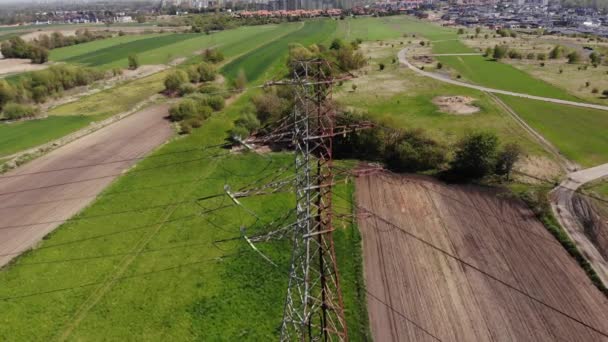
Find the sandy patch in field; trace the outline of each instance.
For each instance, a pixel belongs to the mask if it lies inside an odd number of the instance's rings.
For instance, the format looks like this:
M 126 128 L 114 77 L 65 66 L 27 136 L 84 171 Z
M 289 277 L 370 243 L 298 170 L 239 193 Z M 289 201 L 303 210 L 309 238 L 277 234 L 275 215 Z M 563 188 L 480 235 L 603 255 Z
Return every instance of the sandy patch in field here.
M 517 173 L 513 175 L 514 178 L 525 183 L 538 184 L 545 182 L 548 180 L 556 180 L 560 178 L 562 174 L 562 170 L 556 162 L 544 156 L 539 156 L 529 155 L 521 158 L 515 166 Z
M 0 76 L 5 75 L 18 73 L 45 69 L 50 65 L 44 64 L 32 64 L 29 59 L 0 59 Z
M 480 109 L 472 104 L 475 100 L 474 98 L 463 96 L 440 96 L 433 99 L 433 103 L 438 106 L 440 111 L 446 113 L 457 115 L 470 115 L 479 112 Z

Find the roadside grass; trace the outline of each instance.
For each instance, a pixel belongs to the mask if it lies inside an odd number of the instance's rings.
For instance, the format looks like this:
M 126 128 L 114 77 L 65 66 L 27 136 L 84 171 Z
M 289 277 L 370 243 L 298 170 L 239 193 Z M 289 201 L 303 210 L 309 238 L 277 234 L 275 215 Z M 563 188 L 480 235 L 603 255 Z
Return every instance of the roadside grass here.
M 608 112 L 604 111 L 569 106 L 509 96 L 499 95 L 499 97 L 536 130 L 550 141 L 567 157 L 585 167 L 594 166 L 608 162 L 608 117 Z
M 48 236 L 38 248 L 25 254 L 0 272 L 0 299 L 3 309 L 0 313 L 0 339 L 43 340 L 68 336 L 76 340 L 104 339 L 113 340 L 134 336 L 146 340 L 270 340 L 278 337 L 286 286 L 290 246 L 287 242 L 269 245 L 263 249 L 280 265 L 275 268 L 250 249 L 240 236 L 239 227 L 244 226 L 253 231 L 255 219 L 244 210 L 234 206 L 215 211 L 210 210 L 231 203 L 225 195 L 196 205 L 196 198 L 223 193 L 225 183 L 237 189 L 265 175 L 271 176 L 284 166 L 291 170 L 292 158 L 289 154 L 260 155 L 249 153 L 238 155 L 217 147 L 205 148 L 223 142 L 233 120 L 249 102 L 248 96 L 244 96 L 222 113 L 211 118 L 191 135 L 165 145 L 112 184 L 91 206 Z M 289 193 L 244 200 L 244 204 L 258 213 L 265 223 L 293 206 L 293 195 Z M 346 259 L 360 252 L 354 227 L 340 227 L 336 238 L 342 274 L 351 274 L 358 263 Z M 352 298 L 357 284 L 350 284 L 354 277 L 344 276 L 342 281 L 349 320 L 362 311 L 365 301 Z M 367 329 L 351 329 L 351 340 L 364 340 L 358 333 Z M 357 317 L 353 326 L 366 321 L 368 317 Z M 87 300 L 96 305 L 79 311 Z M 344 193 L 350 191 L 341 185 L 337 191 Z M 214 241 L 237 238 L 221 244 Z M 34 321 L 37 329 L 30 329 Z
M 0 156 L 6 156 L 60 138 L 89 124 L 98 118 L 94 116 L 88 116 L 78 115 L 80 116 L 49 117 L 44 119 L 27 121 L 8 124 L 0 123 Z
M 280 74 L 281 71 L 286 69 L 285 63 L 288 51 L 289 44 L 294 43 L 299 43 L 304 45 L 308 45 L 316 43 L 326 43 L 330 41 L 333 36 L 337 25 L 335 20 L 321 19 L 319 20 L 310 20 L 303 23 L 301 28 L 292 32 L 237 58 L 223 67 L 221 72 L 230 80 L 234 80 L 240 70 L 244 71 L 248 81 L 255 84 L 267 76 Z
M 136 105 L 141 102 L 160 92 L 164 89 L 164 79 L 167 72 L 161 72 L 137 80 L 131 81 L 121 85 L 82 98 L 77 101 L 56 107 L 50 110 L 48 114 L 54 116 L 68 116 L 77 115 L 96 116 L 100 118 L 105 118 L 109 116 L 130 110 Z

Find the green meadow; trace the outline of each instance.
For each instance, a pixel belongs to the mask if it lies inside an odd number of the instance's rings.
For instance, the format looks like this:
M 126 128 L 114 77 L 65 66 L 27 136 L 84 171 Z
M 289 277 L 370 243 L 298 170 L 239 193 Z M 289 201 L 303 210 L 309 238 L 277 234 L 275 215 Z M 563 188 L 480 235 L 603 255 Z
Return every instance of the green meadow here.
M 49 117 L 44 119 L 34 120 L 8 124 L 0 124 L 0 157 L 5 156 L 40 145 L 45 143 L 62 137 L 87 125 L 97 118 L 94 116 L 82 116 L 60 117 Z
M 608 162 L 608 117 L 608 111 L 581 108 L 501 95 L 500 98 L 525 120 L 529 124 L 555 145 L 564 155 L 585 167 L 590 167 Z

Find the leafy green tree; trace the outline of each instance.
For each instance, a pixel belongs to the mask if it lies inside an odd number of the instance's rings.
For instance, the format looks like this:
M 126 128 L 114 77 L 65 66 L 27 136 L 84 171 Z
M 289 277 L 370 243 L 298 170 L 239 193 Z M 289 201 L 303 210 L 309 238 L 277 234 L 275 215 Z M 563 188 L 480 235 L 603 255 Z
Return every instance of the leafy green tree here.
M 507 56 L 507 54 L 509 50 L 508 46 L 504 45 L 496 45 L 493 51 L 493 58 L 497 60 L 499 60 Z
M 594 51 L 589 56 L 589 58 L 592 64 L 597 65 L 601 64 L 602 58 L 600 54 Z
M 335 38 L 332 42 L 330 46 L 330 49 L 333 50 L 337 50 L 341 49 L 344 45 L 344 43 L 341 39 L 337 38 Z
M 549 54 L 549 58 L 552 59 L 558 59 L 562 57 L 564 53 L 564 49 L 562 46 L 558 45 L 556 45 L 550 52 Z
M 495 134 L 487 132 L 473 133 L 465 137 L 458 143 L 454 158 L 451 164 L 451 171 L 456 175 L 468 179 L 476 179 L 481 178 L 493 172 L 496 166 L 498 153 L 498 138 Z

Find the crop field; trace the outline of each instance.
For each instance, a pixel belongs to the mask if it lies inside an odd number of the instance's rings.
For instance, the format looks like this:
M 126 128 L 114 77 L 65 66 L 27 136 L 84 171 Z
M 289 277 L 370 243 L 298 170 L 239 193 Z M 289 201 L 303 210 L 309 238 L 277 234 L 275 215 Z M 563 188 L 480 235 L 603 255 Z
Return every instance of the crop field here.
M 249 101 L 243 97 L 222 114 L 213 117 L 191 135 L 168 144 L 127 173 L 106 190 L 93 205 L 50 235 L 37 249 L 28 253 L 0 272 L 0 299 L 3 309 L 0 313 L 0 339 L 39 340 L 66 338 L 78 340 L 101 339 L 120 339 L 130 335 L 145 339 L 191 340 L 268 340 L 277 338 L 287 280 L 288 245 L 269 245 L 264 251 L 275 259 L 280 268 L 275 268 L 249 249 L 240 236 L 239 227 L 254 224 L 254 218 L 237 207 L 220 208 L 231 202 L 225 197 L 197 203 L 196 198 L 223 193 L 225 183 L 237 188 L 292 163 L 290 156 L 281 154 L 262 156 L 254 154 L 235 155 L 214 145 L 223 143 L 231 122 Z M 360 290 L 356 275 L 358 239 L 354 226 L 346 226 L 337 232 L 337 241 L 343 274 L 352 274 L 343 280 L 352 340 L 362 340 L 358 331 L 365 332 L 365 317 L 361 318 L 363 300 L 354 298 Z M 259 212 L 263 221 L 271 219 L 290 206 L 291 194 L 247 200 L 244 204 Z M 343 186 L 337 191 L 346 197 L 350 190 Z M 238 239 L 222 243 L 214 241 L 232 238 Z
M 538 101 L 501 95 L 500 98 L 506 103 L 528 123 L 556 146 L 565 156 L 586 167 L 594 166 L 608 162 L 608 136 L 606 132 L 608 128 L 608 112 L 604 111 L 574 107 Z
M 427 178 L 412 176 L 377 175 L 358 178 L 356 190 L 357 207 L 363 240 L 368 307 L 372 333 L 376 341 L 510 341 L 523 340 L 546 341 L 565 340 L 604 341 L 608 335 L 608 300 L 591 282 L 584 272 L 522 202 L 500 196 L 495 190 L 473 186 L 449 186 Z
M 176 58 L 183 57 L 189 57 L 206 48 L 215 47 L 226 51 L 226 57 L 231 57 L 236 53 L 241 53 L 271 39 L 277 34 L 289 29 L 289 25 L 264 25 L 223 31 L 209 35 L 203 34 L 156 34 L 130 35 L 118 37 L 52 50 L 51 60 L 81 64 L 100 67 L 106 69 L 114 67 L 127 67 L 127 57 L 131 54 L 138 54 L 140 64 L 165 64 Z
M 9 155 L 57 139 L 81 128 L 85 126 L 97 118 L 94 116 L 71 116 L 69 117 L 49 117 L 44 119 L 27 121 L 9 124 L 0 123 L 0 157 Z
M 331 20 L 314 20 L 310 21 L 306 21 L 301 28 L 286 35 L 237 58 L 223 67 L 222 73 L 230 79 L 235 79 L 240 69 L 244 71 L 248 80 L 251 82 L 259 81 L 265 74 L 275 75 L 285 68 L 284 63 L 286 59 L 288 46 L 292 43 L 299 43 L 305 45 L 309 45 L 315 43 L 329 43 L 333 37 L 337 25 L 335 21 Z

